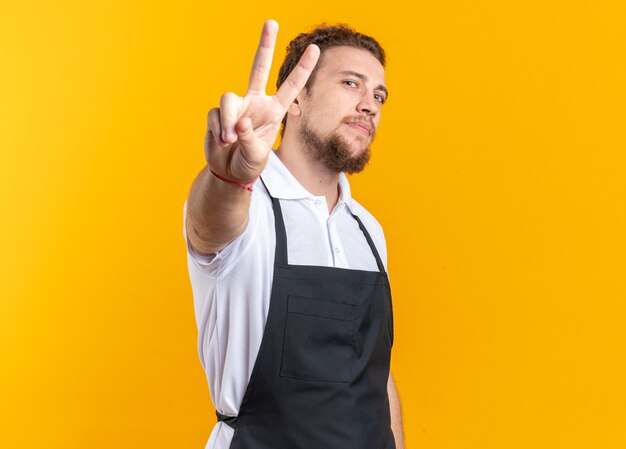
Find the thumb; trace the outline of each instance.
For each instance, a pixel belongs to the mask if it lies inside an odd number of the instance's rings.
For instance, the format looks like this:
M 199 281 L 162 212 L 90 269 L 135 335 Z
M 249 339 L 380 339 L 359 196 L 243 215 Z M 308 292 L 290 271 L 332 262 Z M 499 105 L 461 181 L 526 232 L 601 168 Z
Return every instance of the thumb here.
M 235 126 L 235 131 L 237 134 L 238 140 L 243 144 L 250 144 L 255 140 L 255 136 L 253 132 L 252 122 L 249 117 L 244 117 L 237 122 Z

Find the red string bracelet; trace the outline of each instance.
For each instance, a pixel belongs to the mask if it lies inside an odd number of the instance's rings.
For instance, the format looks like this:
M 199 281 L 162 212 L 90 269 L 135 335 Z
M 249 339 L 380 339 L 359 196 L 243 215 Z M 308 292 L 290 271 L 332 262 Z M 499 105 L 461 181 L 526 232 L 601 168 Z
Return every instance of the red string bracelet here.
M 219 179 L 225 182 L 233 184 L 238 185 L 244 189 L 248 190 L 252 192 L 253 190 L 252 186 L 256 180 L 256 179 L 245 184 L 223 178 L 223 177 L 210 170 L 213 175 Z

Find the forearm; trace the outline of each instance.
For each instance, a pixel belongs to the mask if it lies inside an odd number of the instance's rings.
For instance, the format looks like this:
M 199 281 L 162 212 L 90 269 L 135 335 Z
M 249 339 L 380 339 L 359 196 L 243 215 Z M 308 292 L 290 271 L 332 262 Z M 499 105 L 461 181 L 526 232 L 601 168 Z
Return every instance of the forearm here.
M 247 224 L 250 202 L 250 196 L 251 192 L 236 185 L 225 182 L 216 178 L 206 166 L 194 180 L 189 193 L 187 204 L 187 234 L 194 249 L 203 254 L 215 253 L 223 248 L 231 241 L 243 232 Z
M 391 417 L 391 426 L 395 441 L 396 449 L 404 449 L 404 433 L 403 429 L 401 408 L 399 396 L 393 379 L 390 373 L 388 384 L 388 392 Z

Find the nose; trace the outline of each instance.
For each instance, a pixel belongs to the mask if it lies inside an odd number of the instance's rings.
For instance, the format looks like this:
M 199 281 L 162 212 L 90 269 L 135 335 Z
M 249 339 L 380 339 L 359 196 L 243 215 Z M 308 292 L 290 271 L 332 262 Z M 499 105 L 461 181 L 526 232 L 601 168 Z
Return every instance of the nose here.
M 373 97 L 373 92 L 367 92 L 362 95 L 358 104 L 357 105 L 357 111 L 368 116 L 374 116 L 379 112 L 379 107 Z

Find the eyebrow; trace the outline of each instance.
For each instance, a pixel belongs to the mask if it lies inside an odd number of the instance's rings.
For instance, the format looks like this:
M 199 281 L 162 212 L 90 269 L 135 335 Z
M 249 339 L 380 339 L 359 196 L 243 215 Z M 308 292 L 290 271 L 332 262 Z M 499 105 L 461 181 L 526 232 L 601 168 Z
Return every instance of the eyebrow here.
M 349 75 L 354 76 L 365 82 L 369 81 L 368 80 L 367 76 L 364 75 L 360 73 L 352 71 L 343 71 L 339 73 L 341 74 L 339 75 Z M 385 100 L 387 100 L 389 96 L 389 95 L 388 91 L 384 85 L 380 84 L 376 87 L 376 89 L 381 90 L 385 93 Z

